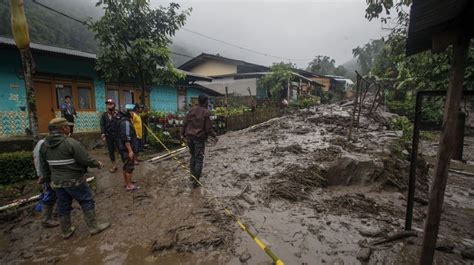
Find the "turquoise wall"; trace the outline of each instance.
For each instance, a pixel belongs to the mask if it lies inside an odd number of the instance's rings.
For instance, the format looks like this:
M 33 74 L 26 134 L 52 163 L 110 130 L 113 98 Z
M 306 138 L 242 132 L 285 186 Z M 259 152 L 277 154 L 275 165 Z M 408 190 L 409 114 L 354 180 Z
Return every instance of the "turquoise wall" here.
M 0 49 L 0 137 L 6 137 L 20 135 L 25 135 L 25 129 L 29 127 L 27 111 L 21 111 L 20 107 L 26 106 L 24 81 L 19 78 L 22 68 L 19 53 L 13 49 Z M 95 93 L 96 111 L 84 111 L 78 112 L 78 116 L 75 121 L 75 132 L 81 132 L 98 131 L 100 117 L 105 108 L 105 82 L 99 79 L 94 68 L 94 62 L 90 60 L 85 60 L 80 58 L 40 54 L 33 53 L 38 73 L 47 74 L 65 75 L 72 78 L 77 77 L 89 78 L 93 80 Z M 150 97 L 150 106 L 152 111 L 162 111 L 175 113 L 178 107 L 177 98 L 177 91 L 176 87 L 168 86 L 155 86 L 151 88 Z M 203 93 L 198 89 L 191 87 L 187 89 L 187 102 L 190 103 L 192 97 L 196 97 Z M 59 111 L 55 115 L 60 116 Z
M 173 113 L 177 111 L 177 89 L 173 87 L 169 86 L 161 86 L 155 87 L 155 86 L 151 88 L 150 97 L 150 105 L 151 111 L 160 111 L 171 112 Z
M 13 54 L 12 52 L 8 52 L 4 50 L 0 50 L 0 56 L 1 60 L 0 65 L 0 111 L 20 111 L 20 106 L 26 106 L 26 102 L 25 87 L 24 81 L 18 78 L 17 72 L 21 75 L 22 67 L 21 62 L 19 54 Z

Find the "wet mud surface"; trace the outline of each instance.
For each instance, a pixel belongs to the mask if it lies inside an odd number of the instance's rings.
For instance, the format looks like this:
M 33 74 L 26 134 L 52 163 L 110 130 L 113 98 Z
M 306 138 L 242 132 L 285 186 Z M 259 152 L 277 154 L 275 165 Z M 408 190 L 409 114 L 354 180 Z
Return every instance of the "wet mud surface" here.
M 172 159 L 152 164 L 144 161 L 138 166 L 135 174 L 140 190 L 132 193 L 123 190 L 121 173 L 111 174 L 105 171 L 91 170 L 90 174 L 97 176 L 96 191 L 97 211 L 100 219 L 110 220 L 113 227 L 98 235 L 89 236 L 79 208 L 75 205 L 73 222 L 79 229 L 70 240 L 64 241 L 59 237 L 59 228 L 43 229 L 39 222 L 39 215 L 25 211 L 20 218 L 0 223 L 0 263 L 23 264 L 55 263 L 60 264 L 272 264 L 271 260 L 239 226 L 225 215 L 220 204 L 215 202 L 216 198 L 231 210 L 280 258 L 287 264 L 417 264 L 432 168 L 427 162 L 430 148 L 424 152 L 417 173 L 418 177 L 414 218 L 414 227 L 421 235 L 374 246 L 370 244 L 403 230 L 404 224 L 409 161 L 392 153 L 392 147 L 401 133 L 388 130 L 389 113 L 378 113 L 369 118 L 361 117 L 360 129 L 353 132 L 353 141 L 347 142 L 346 138 L 350 121 L 350 109 L 332 105 L 315 109 L 298 111 L 240 131 L 227 133 L 219 138 L 219 143 L 207 145 L 202 183 L 210 190 L 211 195 L 201 188 L 192 190 L 185 172 Z M 462 259 L 461 251 L 474 245 L 472 222 L 474 218 L 474 183 L 472 177 L 450 173 L 440 231 L 439 250 L 435 252 L 438 264 L 465 264 L 473 261 Z M 106 157 L 103 150 L 92 153 L 105 161 Z M 179 157 L 186 162 L 189 158 L 186 152 Z

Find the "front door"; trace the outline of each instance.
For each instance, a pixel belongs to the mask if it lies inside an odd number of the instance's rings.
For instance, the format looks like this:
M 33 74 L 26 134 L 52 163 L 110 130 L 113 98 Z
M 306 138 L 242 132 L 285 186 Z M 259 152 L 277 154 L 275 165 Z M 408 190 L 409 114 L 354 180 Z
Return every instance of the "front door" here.
M 34 82 L 34 91 L 36 100 L 36 104 L 38 119 L 38 125 L 40 133 L 48 133 L 48 127 L 49 121 L 55 117 L 54 108 L 53 98 L 51 86 L 53 85 L 49 82 L 36 81 L 38 82 Z

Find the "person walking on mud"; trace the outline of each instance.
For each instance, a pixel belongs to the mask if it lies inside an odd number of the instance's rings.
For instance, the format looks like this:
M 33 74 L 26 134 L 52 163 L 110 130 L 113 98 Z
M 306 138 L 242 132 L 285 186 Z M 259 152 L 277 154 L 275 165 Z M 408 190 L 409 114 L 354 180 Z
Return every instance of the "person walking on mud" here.
M 41 223 L 43 227 L 48 228 L 59 226 L 59 222 L 53 220 L 52 218 L 54 206 L 56 203 L 57 198 L 56 193 L 51 187 L 50 183 L 44 180 L 41 165 L 41 160 L 40 153 L 41 147 L 45 141 L 44 139 L 40 139 L 34 148 L 33 153 L 33 157 L 34 165 L 38 178 L 38 183 L 41 187 L 42 196 L 40 196 L 40 202 L 43 217 Z
M 127 191 L 133 191 L 139 189 L 132 180 L 133 173 L 135 164 L 135 151 L 137 139 L 135 129 L 133 125 L 131 116 L 130 109 L 127 109 L 127 105 L 121 108 L 118 118 L 118 127 L 119 149 L 121 156 L 123 164 L 123 174 L 125 185 Z
M 40 152 L 42 175 L 45 181 L 51 183 L 51 187 L 55 189 L 58 200 L 58 212 L 62 233 L 62 237 L 66 239 L 72 236 L 76 229 L 71 224 L 72 199 L 76 200 L 81 206 L 85 220 L 91 235 L 97 234 L 109 227 L 111 223 L 97 223 L 96 218 L 95 203 L 92 192 L 87 183 L 84 175 L 89 167 L 102 168 L 103 164 L 101 162 L 91 158 L 81 143 L 74 139 L 69 137 L 71 124 L 65 118 L 55 118 L 50 121 L 49 126 L 50 133 L 41 147 Z
M 118 148 L 117 135 L 117 116 L 118 112 L 116 109 L 116 105 L 114 99 L 108 98 L 105 103 L 106 103 L 106 112 L 103 113 L 100 121 L 101 135 L 102 140 L 106 143 L 107 148 L 110 159 L 112 163 L 112 167 L 110 168 L 109 172 L 114 173 L 118 170 L 117 162 L 115 157 L 115 153 Z
M 209 136 L 213 137 L 217 143 L 218 140 L 216 134 L 213 130 L 210 118 L 210 112 L 207 107 L 208 105 L 208 97 L 205 95 L 199 95 L 198 99 L 199 105 L 191 108 L 185 117 L 181 133 L 182 140 L 186 137 L 191 156 L 190 163 L 190 171 L 197 180 L 201 179 L 205 149 L 205 143 Z M 198 182 L 194 179 L 192 179 L 192 184 L 193 188 L 198 187 Z

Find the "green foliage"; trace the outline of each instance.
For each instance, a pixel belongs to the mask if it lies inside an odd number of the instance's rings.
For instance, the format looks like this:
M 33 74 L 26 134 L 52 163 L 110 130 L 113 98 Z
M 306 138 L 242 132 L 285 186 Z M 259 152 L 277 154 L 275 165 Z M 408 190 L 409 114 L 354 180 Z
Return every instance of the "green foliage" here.
M 311 97 L 307 97 L 300 99 L 292 101 L 289 103 L 289 107 L 294 108 L 307 108 L 313 106 L 314 106 L 320 103 L 320 98 L 315 96 L 309 96 Z
M 11 184 L 30 179 L 34 179 L 37 178 L 33 163 L 32 154 L 31 152 L 23 151 L 18 152 L 6 153 L 0 154 L 0 168 L 2 168 L 0 175 L 0 184 Z
M 259 79 L 258 84 L 261 88 L 262 86 L 273 101 L 279 101 L 281 97 L 281 93 L 287 85 L 289 80 L 292 78 L 292 72 L 289 66 L 282 62 L 274 64 L 270 69 L 271 73 L 266 75 Z
M 374 62 L 381 51 L 384 45 L 384 39 L 379 40 L 373 40 L 362 47 L 357 47 L 352 50 L 353 55 L 357 58 L 358 63 L 360 67 L 360 75 L 367 75 L 372 68 Z
M 402 137 L 401 137 L 404 142 L 409 141 L 411 140 L 413 132 L 413 126 L 412 121 L 410 121 L 407 117 L 403 116 L 399 116 L 391 120 L 390 127 L 393 130 L 401 130 L 403 133 Z
M 219 116 L 231 116 L 240 115 L 244 113 L 252 111 L 251 110 L 251 109 L 245 106 L 241 106 L 239 107 L 228 108 L 222 107 L 217 107 L 215 108 L 211 111 L 212 115 Z
M 345 66 L 340 65 L 336 67 L 335 64 L 335 60 L 327 56 L 323 56 L 319 55 L 308 64 L 307 70 L 316 73 L 323 75 L 331 75 L 344 76 L 347 74 L 347 70 L 343 67 Z
M 169 51 L 168 47 L 171 43 L 171 38 L 180 27 L 184 25 L 185 21 L 191 10 L 186 10 L 179 13 L 180 5 L 171 2 L 168 7 L 162 7 L 155 9 L 151 8 L 148 0 L 100 0 L 97 5 L 102 5 L 105 13 L 101 19 L 90 26 L 99 44 L 99 51 L 96 65 L 96 69 L 105 81 L 139 81 L 144 91 L 146 85 L 157 83 L 172 83 L 183 77 L 173 67 L 170 61 Z

